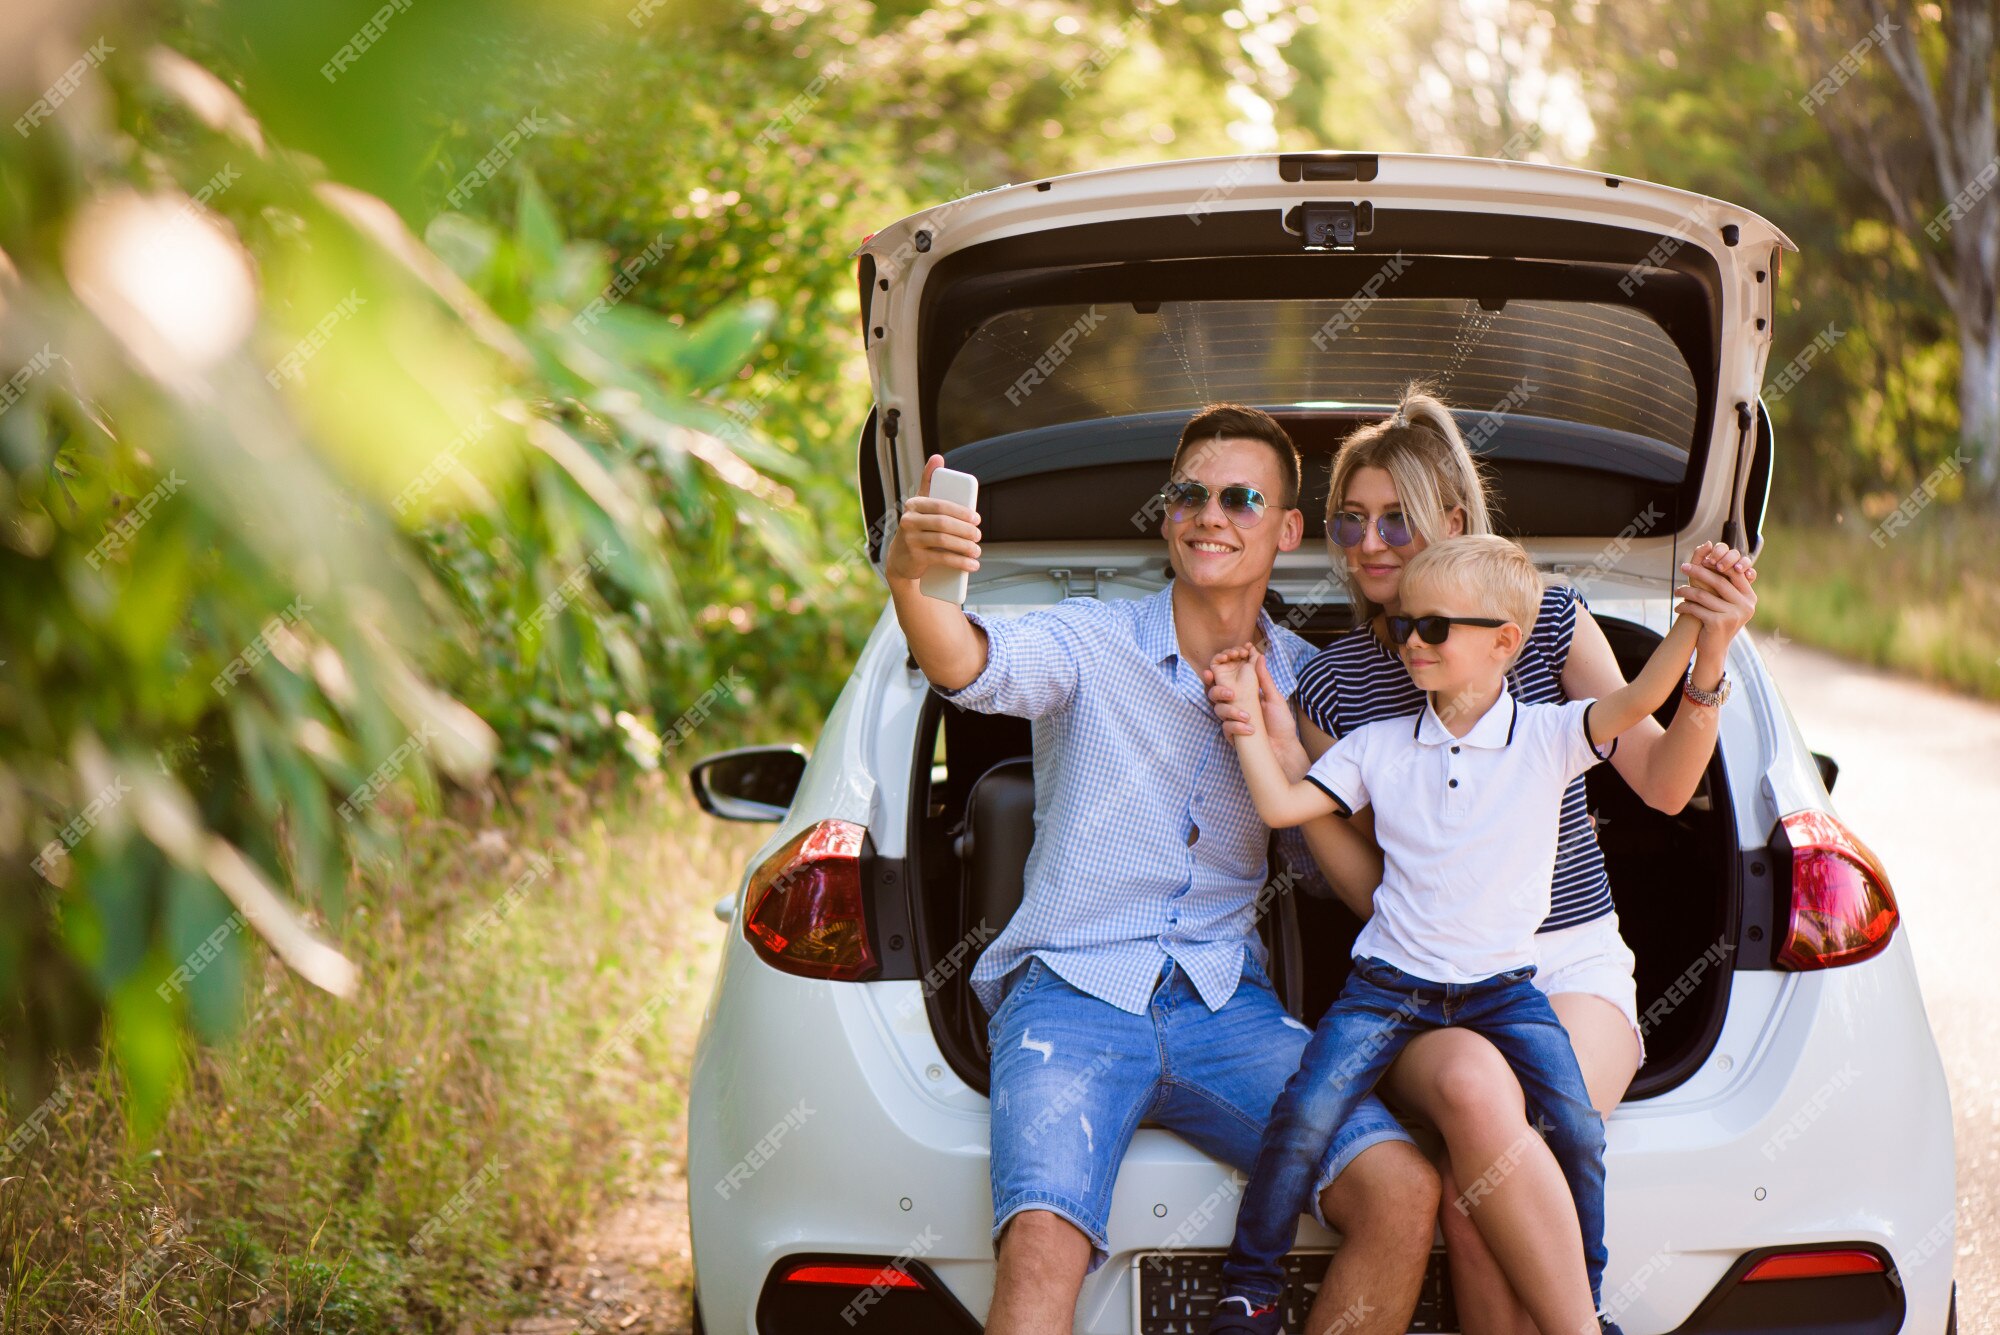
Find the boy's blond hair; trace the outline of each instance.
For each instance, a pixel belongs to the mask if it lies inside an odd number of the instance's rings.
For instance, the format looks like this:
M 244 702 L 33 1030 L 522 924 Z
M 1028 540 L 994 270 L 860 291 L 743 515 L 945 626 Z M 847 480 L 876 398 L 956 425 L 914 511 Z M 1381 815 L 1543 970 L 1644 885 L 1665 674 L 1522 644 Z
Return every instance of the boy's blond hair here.
M 1450 591 L 1467 594 L 1480 615 L 1503 617 L 1521 627 L 1523 645 L 1533 631 L 1544 585 L 1530 557 L 1517 543 L 1494 534 L 1449 537 L 1429 544 L 1404 568 L 1400 600 L 1406 609 L 1412 606 L 1412 590 Z

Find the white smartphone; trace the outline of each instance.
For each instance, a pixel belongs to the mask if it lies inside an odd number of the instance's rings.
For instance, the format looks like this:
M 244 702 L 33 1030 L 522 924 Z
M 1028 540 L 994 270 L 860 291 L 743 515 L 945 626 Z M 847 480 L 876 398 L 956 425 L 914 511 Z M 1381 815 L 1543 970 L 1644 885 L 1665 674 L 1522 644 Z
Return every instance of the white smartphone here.
M 941 468 L 931 478 L 928 493 L 930 497 L 976 510 L 978 479 L 972 474 Z M 967 600 L 968 572 L 938 565 L 925 573 L 920 579 L 920 591 L 927 596 L 961 605 Z

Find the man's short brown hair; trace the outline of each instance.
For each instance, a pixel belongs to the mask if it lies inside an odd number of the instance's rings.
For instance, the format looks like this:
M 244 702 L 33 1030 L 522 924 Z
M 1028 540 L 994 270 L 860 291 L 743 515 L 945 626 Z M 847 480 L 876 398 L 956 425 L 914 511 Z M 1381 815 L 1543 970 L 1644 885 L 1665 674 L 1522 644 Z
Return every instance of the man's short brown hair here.
M 1283 508 L 1296 508 L 1302 484 L 1302 460 L 1296 445 L 1280 423 L 1269 414 L 1255 408 L 1235 403 L 1213 403 L 1204 407 L 1186 424 L 1172 460 L 1170 476 L 1178 475 L 1185 457 L 1191 449 L 1216 440 L 1249 439 L 1268 444 L 1279 458 L 1285 493 L 1278 501 Z

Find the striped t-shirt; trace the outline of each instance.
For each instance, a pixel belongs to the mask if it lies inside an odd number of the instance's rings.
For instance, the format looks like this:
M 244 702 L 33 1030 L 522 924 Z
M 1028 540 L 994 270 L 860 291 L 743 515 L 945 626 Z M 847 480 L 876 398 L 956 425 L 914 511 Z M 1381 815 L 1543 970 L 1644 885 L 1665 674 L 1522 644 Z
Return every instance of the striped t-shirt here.
M 1413 716 L 1424 709 L 1426 695 L 1411 679 L 1399 657 L 1384 647 L 1368 626 L 1362 624 L 1320 650 L 1300 672 L 1293 703 L 1323 732 L 1336 738 L 1379 719 Z M 1585 782 L 1580 776 L 1568 786 L 1562 801 L 1550 913 L 1538 931 L 1546 932 L 1589 922 L 1614 910 L 1602 853 L 1589 819 Z M 1584 605 L 1581 593 L 1571 586 L 1553 586 L 1544 593 L 1533 630 L 1509 674 L 1509 688 L 1522 703 L 1559 704 L 1566 700 L 1560 680 L 1574 634 L 1577 608 Z

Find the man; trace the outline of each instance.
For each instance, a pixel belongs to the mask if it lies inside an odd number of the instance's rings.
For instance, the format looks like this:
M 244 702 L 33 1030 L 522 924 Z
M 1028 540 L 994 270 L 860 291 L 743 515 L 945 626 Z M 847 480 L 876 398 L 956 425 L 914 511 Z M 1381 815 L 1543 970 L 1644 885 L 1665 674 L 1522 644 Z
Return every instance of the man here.
M 1200 411 L 1185 428 L 1170 471 L 1161 526 L 1174 576 L 1167 589 L 1142 600 L 1073 599 L 1012 621 L 992 622 L 919 592 L 926 569 L 978 569 L 979 515 L 927 496 L 940 456 L 927 461 L 923 495 L 907 501 L 884 564 L 899 620 L 916 661 L 940 694 L 966 708 L 1033 719 L 1037 833 L 1019 911 L 984 954 L 970 981 L 991 1017 L 992 1179 L 999 1267 L 986 1329 L 996 1335 L 1069 1332 L 1083 1278 L 1105 1260 L 1111 1186 L 1136 1126 L 1150 1119 L 1239 1170 L 1251 1169 L 1271 1106 L 1296 1067 L 1308 1033 L 1274 998 L 1253 921 L 1269 840 L 1208 702 L 1202 672 L 1220 650 L 1252 641 L 1265 648 L 1278 690 L 1288 694 L 1310 647 L 1261 610 L 1277 552 L 1296 549 L 1302 537 L 1299 452 L 1278 422 L 1257 409 L 1222 403 Z M 1317 1172 L 1315 1205 L 1343 1239 L 1311 1315 L 1309 1330 L 1381 1335 L 1405 1331 L 1426 1269 L 1439 1193 L 1439 1176 L 1379 1102 L 1371 1098 L 1339 1132 Z

